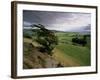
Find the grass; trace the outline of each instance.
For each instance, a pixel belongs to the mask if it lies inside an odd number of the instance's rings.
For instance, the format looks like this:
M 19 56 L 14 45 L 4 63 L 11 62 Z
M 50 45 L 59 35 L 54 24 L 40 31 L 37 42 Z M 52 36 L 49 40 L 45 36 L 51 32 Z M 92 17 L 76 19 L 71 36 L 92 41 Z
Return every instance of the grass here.
M 55 33 L 57 37 L 58 36 L 59 43 L 58 44 L 56 47 L 55 54 L 56 52 L 55 56 L 56 54 L 56 58 L 61 58 L 62 60 L 62 62 L 68 63 L 67 67 L 68 65 L 71 66 L 76 66 L 74 65 L 83 66 L 87 66 L 91 65 L 91 60 L 90 55 L 91 57 L 90 50 L 90 39 L 89 37 L 87 45 L 83 47 L 84 46 L 78 45 L 72 45 L 72 42 L 71 41 L 74 36 L 78 34 L 80 35 L 80 37 L 84 36 L 79 34 L 80 33 L 74 32 L 76 33 L 72 32 L 57 32 Z M 35 42 L 33 41 L 32 43 L 32 39 L 26 38 L 24 36 L 24 42 L 29 43 L 31 43 L 35 45 L 35 46 L 39 46 L 40 45 Z M 28 51 L 25 47 L 25 51 L 23 52 L 28 53 Z M 32 36 L 33 38 L 36 36 Z
M 62 53 L 70 56 L 75 59 L 79 62 L 81 63 L 79 64 L 83 66 L 90 65 L 90 52 L 88 48 L 86 47 L 76 46 L 68 44 L 61 44 L 56 47 L 56 48 L 60 50 Z
M 64 32 L 59 32 L 55 34 L 59 37 L 59 45 L 56 46 L 56 48 L 62 52 L 62 54 L 68 55 L 75 59 L 79 62 L 80 62 L 81 67 L 82 66 L 86 66 L 90 65 L 91 61 L 90 60 L 91 53 L 90 55 L 90 48 L 87 47 L 89 46 L 83 46 L 85 47 L 78 45 L 72 45 L 72 42 L 71 41 L 74 36 L 75 38 L 75 34 L 76 36 L 77 34 L 81 36 L 80 37 L 84 36 L 79 34 L 79 33 L 68 32 L 64 33 L 66 32 L 62 33 Z M 90 41 L 88 38 L 88 42 L 87 45 L 90 45 Z

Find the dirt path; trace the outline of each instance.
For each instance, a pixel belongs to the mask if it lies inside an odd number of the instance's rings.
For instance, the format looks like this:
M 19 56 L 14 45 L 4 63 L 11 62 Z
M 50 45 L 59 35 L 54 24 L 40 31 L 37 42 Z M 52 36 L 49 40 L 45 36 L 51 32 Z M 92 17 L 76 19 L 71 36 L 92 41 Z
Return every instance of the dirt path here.
M 55 48 L 53 51 L 54 55 L 53 53 L 52 58 L 53 58 L 57 61 L 61 63 L 63 65 L 67 67 L 67 66 L 71 66 L 69 67 L 74 66 L 80 66 L 80 65 L 79 61 L 78 61 L 70 56 L 63 53 L 59 50 Z M 38 46 L 40 46 L 36 43 L 31 41 L 33 40 L 25 38 L 24 37 L 24 42 L 32 43 L 35 47 Z M 50 62 L 50 61 L 49 60 L 49 62 Z
M 71 56 L 63 54 L 61 51 L 55 48 L 53 52 L 54 52 L 53 57 L 54 58 L 58 61 L 63 65 L 67 67 L 68 66 L 73 66 L 71 67 L 76 66 L 80 66 L 79 62 L 71 57 Z

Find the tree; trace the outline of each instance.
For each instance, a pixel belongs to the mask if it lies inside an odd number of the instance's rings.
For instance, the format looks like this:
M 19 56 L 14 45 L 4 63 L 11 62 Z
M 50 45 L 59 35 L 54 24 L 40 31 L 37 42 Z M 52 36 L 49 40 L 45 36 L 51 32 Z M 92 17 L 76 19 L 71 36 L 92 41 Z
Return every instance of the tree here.
M 79 45 L 85 46 L 87 44 L 87 40 L 85 35 L 84 34 L 83 38 L 77 38 L 79 37 L 72 38 L 72 43 L 81 44 Z
M 32 25 L 32 27 L 37 27 L 38 28 L 36 32 L 36 37 L 35 41 L 39 43 L 39 44 L 43 46 L 40 48 L 40 51 L 45 52 L 49 53 L 47 54 L 52 54 L 52 51 L 58 43 L 58 39 L 56 35 L 55 36 L 54 32 L 49 30 L 45 28 L 46 27 L 40 24 L 36 25 Z

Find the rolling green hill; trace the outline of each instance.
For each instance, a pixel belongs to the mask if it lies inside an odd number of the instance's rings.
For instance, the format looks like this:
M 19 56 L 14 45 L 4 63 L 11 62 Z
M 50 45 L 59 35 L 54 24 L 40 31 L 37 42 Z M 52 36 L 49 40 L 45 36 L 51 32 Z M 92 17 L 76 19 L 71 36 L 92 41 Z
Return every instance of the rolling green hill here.
M 53 67 L 57 67 L 57 65 L 56 63 L 56 62 L 61 64 L 62 66 L 67 67 L 82 66 L 90 66 L 91 64 L 91 60 L 90 55 L 91 57 L 90 49 L 91 51 L 90 46 L 90 36 L 87 37 L 87 44 L 84 46 L 77 44 L 73 45 L 72 42 L 72 38 L 74 38 L 77 34 L 79 38 L 82 38 L 84 34 L 83 34 L 76 32 L 63 32 L 55 31 L 55 34 L 58 38 L 58 44 L 54 49 L 52 52 L 53 52 L 53 55 L 50 57 L 46 57 L 51 59 L 52 56 L 52 59 L 53 59 L 55 63 L 54 64 L 56 64 L 55 66 L 51 66 Z M 24 36 L 23 34 L 24 38 L 24 42 L 26 43 L 23 43 L 24 47 L 24 55 L 25 57 L 29 55 L 26 53 L 30 53 L 26 50 L 31 47 L 27 47 L 29 46 L 24 44 L 28 43 L 32 43 L 34 47 L 32 48 L 35 49 L 35 53 L 33 54 L 31 51 L 32 55 L 38 54 L 39 53 L 40 55 L 44 55 L 38 51 L 39 50 L 35 48 L 39 46 L 41 46 L 33 40 L 36 35 L 32 35 L 32 32 L 28 30 L 29 31 L 25 30 L 27 31 L 24 31 Z M 42 62 L 38 64 L 41 66 L 41 65 L 46 66 L 44 65 L 42 65 L 44 64 Z M 45 54 L 44 54 L 45 57 L 49 55 Z M 45 61 L 45 58 L 42 58 L 43 61 Z M 35 68 L 34 65 L 36 66 L 35 64 L 31 66 L 33 66 L 33 68 Z M 33 34 L 35 34 L 35 31 L 33 31 Z M 26 35 L 30 36 L 32 37 L 27 37 Z M 49 60 L 50 61 L 52 62 L 52 60 Z M 30 64 L 30 62 L 29 60 L 30 65 L 32 62 Z M 89 35 L 88 33 L 87 35 Z M 26 64 L 25 66 L 27 66 Z

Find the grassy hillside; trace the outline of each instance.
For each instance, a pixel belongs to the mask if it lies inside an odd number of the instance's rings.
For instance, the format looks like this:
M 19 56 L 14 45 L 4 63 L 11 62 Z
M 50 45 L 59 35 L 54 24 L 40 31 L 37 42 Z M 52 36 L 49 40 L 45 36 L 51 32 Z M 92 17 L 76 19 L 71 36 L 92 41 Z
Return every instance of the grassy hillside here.
M 83 36 L 78 33 L 71 33 L 73 32 L 66 33 L 62 33 L 58 32 L 58 33 L 55 34 L 59 37 L 59 44 L 55 47 L 62 52 L 62 54 L 68 55 L 77 60 L 77 62 L 80 62 L 80 65 L 84 66 L 89 65 L 90 65 L 90 48 L 89 48 L 86 46 L 76 45 L 72 45 L 72 42 L 71 41 L 74 36 L 74 35 L 79 34 L 81 38 Z M 89 47 L 90 43 L 90 39 L 89 38 L 87 44 Z
M 24 48 L 24 68 L 42 68 L 46 67 L 44 68 L 53 67 L 58 67 L 58 64 L 60 64 L 60 66 L 68 67 L 81 66 L 87 66 L 91 65 L 90 55 L 91 57 L 90 50 L 90 36 L 87 37 L 87 44 L 84 46 L 78 44 L 74 45 L 72 43 L 72 38 L 73 38 L 77 35 L 80 37 L 78 38 L 82 38 L 84 34 L 83 34 L 76 32 L 60 32 L 56 31 L 55 33 L 58 38 L 58 44 L 54 49 L 52 52 L 54 53 L 52 54 L 54 55 L 50 56 L 45 53 L 43 53 L 39 52 L 38 47 L 40 46 L 42 45 L 40 45 L 36 42 L 34 41 L 34 37 L 37 35 L 34 35 L 35 33 L 32 34 L 32 32 L 28 30 L 28 33 L 26 29 L 26 31 L 24 31 L 24 40 L 23 44 Z M 37 57 L 36 59 L 36 55 L 41 56 L 42 56 L 40 60 L 40 57 Z M 46 66 L 47 64 L 51 64 L 47 66 Z M 53 64 L 55 66 L 50 66 Z M 31 44 L 34 46 L 29 45 Z M 36 62 L 33 61 L 38 61 Z M 33 55 L 33 59 L 32 57 Z M 35 55 L 35 59 L 34 57 Z M 36 63 L 38 64 L 35 64 Z

